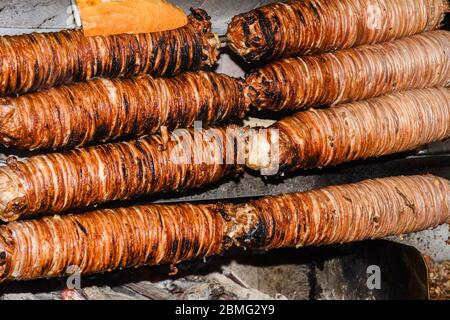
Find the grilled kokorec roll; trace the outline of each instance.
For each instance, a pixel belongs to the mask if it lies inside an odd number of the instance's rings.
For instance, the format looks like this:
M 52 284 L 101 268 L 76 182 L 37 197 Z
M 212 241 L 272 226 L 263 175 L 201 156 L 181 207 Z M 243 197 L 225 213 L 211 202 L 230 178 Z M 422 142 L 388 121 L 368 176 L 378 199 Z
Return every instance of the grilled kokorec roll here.
M 184 73 L 172 78 L 152 78 L 147 75 L 133 79 L 115 79 L 111 80 L 101 79 L 51 89 L 14 98 L 0 98 L 0 142 L 7 146 L 24 149 L 52 149 L 81 146 L 97 141 L 102 142 L 119 138 L 144 135 L 156 133 L 163 125 L 170 130 L 181 127 L 189 127 L 197 120 L 201 120 L 205 126 L 231 117 L 240 118 L 244 116 L 246 109 L 243 96 L 244 83 L 240 80 L 211 72 L 198 72 L 196 73 Z
M 267 249 L 285 247 L 332 244 L 379 238 L 391 235 L 398 235 L 426 229 L 445 223 L 450 219 L 450 182 L 445 179 L 428 175 L 424 176 L 396 177 L 363 181 L 359 183 L 337 186 L 333 186 L 307 192 L 288 194 L 257 200 L 233 209 L 238 220 L 255 222 L 252 228 L 247 228 L 246 237 L 239 240 L 245 246 L 266 248 Z
M 341 103 L 368 98 L 396 91 L 434 86 L 445 86 L 450 84 L 450 31 L 434 31 L 386 43 L 366 46 L 313 56 L 286 59 L 275 62 L 253 72 L 246 79 L 249 86 L 246 93 L 247 103 L 256 108 L 276 110 L 289 109 L 299 109 L 312 106 Z
M 9 221 L 39 213 L 58 213 L 71 208 L 80 208 L 115 200 L 128 199 L 132 197 L 158 192 L 173 191 L 196 187 L 215 181 L 238 170 L 237 161 L 238 156 L 234 142 L 242 133 L 238 127 L 211 129 L 205 131 L 180 129 L 169 137 L 153 136 L 136 141 L 104 145 L 62 153 L 57 153 L 31 157 L 22 161 L 10 159 L 7 166 L 0 168 L 0 220 Z
M 107 209 L 84 214 L 49 217 L 43 219 L 15 222 L 0 227 L 0 280 L 22 280 L 63 275 L 77 267 L 82 274 L 88 274 L 135 266 L 168 263 L 176 264 L 181 261 L 220 253 L 234 244 L 247 247 L 271 248 L 339 243 L 394 235 L 427 229 L 446 222 L 450 217 L 450 189 L 448 180 L 431 176 L 413 176 L 369 180 L 354 184 L 330 187 L 311 191 L 266 198 L 243 205 L 153 205 L 115 209 Z
M 215 64 L 219 53 L 219 42 L 217 38 L 211 31 L 210 18 L 204 10 L 196 9 L 189 17 L 189 23 L 184 27 L 170 31 L 145 34 L 127 34 L 103 37 L 104 36 L 85 37 L 82 31 L 69 30 L 60 32 L 40 34 L 36 33 L 18 36 L 10 36 L 0 37 L 0 95 L 9 95 L 22 94 L 44 88 L 100 77 L 112 78 L 117 77 L 130 77 L 142 74 L 149 74 L 153 76 L 172 75 L 185 71 L 198 69 L 203 66 Z
M 304 0 L 270 4 L 237 16 L 233 18 L 228 30 L 229 45 L 238 54 L 248 61 L 265 60 L 290 56 L 323 52 L 386 41 L 438 28 L 448 7 L 447 0 Z
M 354 160 L 380 156 L 414 149 L 428 143 L 445 139 L 450 137 L 450 88 L 429 88 L 407 91 L 356 102 L 341 105 L 327 109 L 311 109 L 283 119 L 274 124 L 272 128 L 262 135 L 255 134 L 249 143 L 249 154 L 258 156 L 249 157 L 247 165 L 254 169 L 291 171 L 303 168 L 318 168 L 335 165 Z M 272 134 L 278 134 L 279 143 L 277 151 L 269 146 L 277 146 L 269 142 Z
M 169 206 L 146 206 L 96 211 L 91 213 L 47 218 L 11 224 L 0 227 L 0 281 L 6 279 L 30 279 L 65 275 L 69 267 L 77 266 L 83 274 L 103 272 L 126 267 L 167 263 L 177 263 L 184 260 L 222 253 L 227 222 L 222 217 L 219 211 L 212 206 L 177 205 Z

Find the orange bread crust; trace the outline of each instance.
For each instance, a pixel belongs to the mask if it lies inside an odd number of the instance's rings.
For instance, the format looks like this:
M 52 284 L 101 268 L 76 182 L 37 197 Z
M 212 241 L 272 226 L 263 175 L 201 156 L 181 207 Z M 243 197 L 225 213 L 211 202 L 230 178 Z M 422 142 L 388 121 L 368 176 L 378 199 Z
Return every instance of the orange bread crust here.
M 182 9 L 164 0 L 77 0 L 84 32 L 85 36 L 110 35 L 114 35 L 126 33 L 146 33 L 164 31 L 180 28 L 188 23 L 187 16 Z

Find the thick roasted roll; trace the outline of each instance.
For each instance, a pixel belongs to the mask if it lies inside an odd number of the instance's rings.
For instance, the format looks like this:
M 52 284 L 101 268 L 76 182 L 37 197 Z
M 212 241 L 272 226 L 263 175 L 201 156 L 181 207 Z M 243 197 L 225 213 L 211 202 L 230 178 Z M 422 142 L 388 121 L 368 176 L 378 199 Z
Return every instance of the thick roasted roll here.
M 156 133 L 162 128 L 170 130 L 189 127 L 196 121 L 202 121 L 202 125 L 206 126 L 233 118 L 238 119 L 243 117 L 247 109 L 243 93 L 245 84 L 242 80 L 211 72 L 186 72 L 171 78 L 155 78 L 144 76 L 132 79 L 99 79 L 50 89 L 13 98 L 0 98 L 0 142 L 6 146 L 21 149 L 57 149 L 67 147 L 78 147 L 97 142 L 103 142 L 123 138 L 139 137 Z
M 234 17 L 229 26 L 227 35 L 230 47 L 239 55 L 249 62 L 253 61 L 266 60 L 338 50 L 366 44 L 372 44 L 396 39 L 415 34 L 439 28 L 445 13 L 449 8 L 447 0 L 303 0 L 299 1 L 277 2 L 250 11 Z
M 210 18 L 204 10 L 192 10 L 187 26 L 164 32 L 87 37 L 79 30 L 71 30 L 49 33 L 35 33 L 16 36 L 0 36 L 0 96 L 12 96 L 60 85 L 87 80 L 97 77 L 111 78 L 120 77 L 131 77 L 146 74 L 154 76 L 173 75 L 183 72 L 197 70 L 205 66 L 213 66 L 218 59 L 220 43 L 216 35 L 211 32 L 211 25 Z

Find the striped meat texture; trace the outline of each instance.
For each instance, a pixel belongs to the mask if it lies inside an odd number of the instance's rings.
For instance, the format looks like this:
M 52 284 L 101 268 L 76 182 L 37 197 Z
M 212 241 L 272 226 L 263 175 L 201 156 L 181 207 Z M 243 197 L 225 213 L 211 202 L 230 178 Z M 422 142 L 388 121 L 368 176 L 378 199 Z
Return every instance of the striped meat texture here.
M 9 158 L 7 166 L 0 167 L 0 219 L 7 221 L 15 220 L 21 217 L 30 216 L 40 213 L 59 213 L 69 209 L 86 207 L 116 200 L 125 200 L 138 196 L 169 191 L 181 191 L 185 189 L 198 187 L 218 180 L 226 175 L 238 172 L 240 168 L 239 161 L 239 150 L 235 150 L 235 141 L 246 133 L 238 127 L 232 126 L 225 128 L 212 128 L 207 130 L 187 129 L 180 129 L 170 135 L 156 135 L 133 141 L 103 145 L 61 153 L 55 153 L 31 157 L 24 160 Z
M 91 79 L 97 77 L 111 78 L 120 77 L 129 77 L 147 74 L 154 76 L 173 75 L 186 71 L 199 69 L 204 66 L 211 66 L 216 63 L 219 53 L 220 43 L 216 35 L 211 32 L 211 25 L 210 18 L 204 10 L 196 9 L 189 17 L 189 23 L 184 27 L 169 31 L 144 34 L 126 34 L 110 36 L 103 36 L 85 37 L 82 30 L 68 30 L 50 33 L 35 33 L 16 36 L 8 36 L 0 37 L 0 96 L 12 96 L 47 88 Z
M 85 146 L 94 142 L 102 142 L 133 137 L 137 137 L 157 133 L 162 126 L 170 130 L 189 127 L 196 121 L 201 121 L 204 126 L 230 119 L 243 117 L 246 110 L 243 95 L 244 84 L 242 80 L 215 73 L 201 71 L 184 73 L 172 78 L 153 78 L 146 76 L 130 79 L 100 79 L 51 89 L 14 98 L 0 98 L 0 142 L 7 146 L 22 149 L 55 149 Z
M 104 272 L 121 268 L 168 263 L 176 264 L 184 260 L 203 257 L 221 253 L 224 248 L 224 231 L 227 223 L 213 206 L 184 204 L 176 206 L 145 206 L 102 210 L 79 215 L 58 216 L 18 223 L 14 223 L 0 228 L 0 274 L 8 274 L 7 278 L 22 279 L 31 279 L 45 277 L 61 276 L 70 271 L 70 267 L 77 266 L 82 274 Z M 5 253 L 3 244 L 9 247 Z M 7 262 L 3 264 L 5 257 Z
M 424 230 L 444 223 L 450 219 L 450 185 L 447 179 L 427 175 L 423 176 L 396 177 L 363 181 L 358 183 L 324 188 L 310 191 L 269 197 L 243 204 L 213 205 L 148 205 L 125 208 L 105 209 L 83 214 L 48 217 L 40 219 L 15 222 L 0 226 L 0 281 L 33 279 L 37 278 L 61 276 L 71 272 L 70 268 L 76 266 L 83 275 L 130 267 L 168 263 L 176 264 L 182 261 L 221 253 L 235 245 L 244 247 L 270 249 L 274 248 L 332 244 L 379 238 Z
M 284 247 L 297 247 L 344 243 L 369 239 L 377 239 L 392 235 L 400 235 L 431 228 L 450 221 L 450 182 L 445 179 L 428 175 L 423 176 L 395 177 L 363 181 L 359 183 L 328 187 L 301 193 L 286 194 L 253 201 L 234 210 L 237 216 L 242 215 L 255 222 L 253 226 L 240 241 L 244 246 L 270 249 Z
M 282 172 L 336 165 L 355 160 L 381 156 L 415 149 L 425 144 L 450 138 L 450 88 L 443 88 L 439 87 L 406 91 L 361 101 L 339 105 L 326 109 L 312 109 L 294 114 L 279 121 L 273 125 L 267 134 L 261 135 L 255 134 L 249 143 L 249 155 L 258 153 L 259 157 L 249 157 L 247 166 L 256 170 L 267 170 L 272 167 Z M 270 134 L 277 134 L 279 139 L 278 150 L 273 151 L 269 146 L 275 146 L 269 142 L 271 138 Z
M 284 59 L 265 66 L 250 73 L 246 79 L 248 86 L 246 94 L 247 103 L 253 108 L 275 110 L 291 109 L 296 110 L 314 106 L 335 104 L 365 99 L 393 92 L 435 86 L 445 86 L 450 85 L 450 31 L 438 30 L 386 43 L 363 46 L 356 48 L 318 55 Z
M 278 2 L 264 6 L 234 17 L 229 26 L 227 35 L 230 47 L 248 62 L 275 59 L 285 57 L 318 53 L 338 50 L 366 44 L 380 43 L 439 28 L 448 9 L 448 0 L 303 0 L 299 1 Z

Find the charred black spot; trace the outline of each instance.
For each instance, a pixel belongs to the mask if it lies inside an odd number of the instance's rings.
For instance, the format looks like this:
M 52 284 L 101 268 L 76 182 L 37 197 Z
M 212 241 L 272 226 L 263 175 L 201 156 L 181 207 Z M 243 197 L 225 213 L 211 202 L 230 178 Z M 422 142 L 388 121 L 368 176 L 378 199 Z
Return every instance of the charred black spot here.
M 126 59 L 126 64 L 127 62 L 126 69 L 126 75 L 131 76 L 133 75 L 134 67 L 136 63 L 136 51 L 132 42 L 131 40 L 128 45 L 129 49 L 128 55 Z
M 176 253 L 178 249 L 179 242 L 178 240 L 174 240 L 171 247 L 171 254 L 173 257 Z
M 112 63 L 111 65 L 110 76 L 112 77 L 116 77 L 119 75 L 121 66 L 120 59 L 121 59 L 120 54 L 120 45 L 114 43 L 114 45 L 112 49 L 111 50 L 111 59 Z
M 261 39 L 259 36 L 256 36 L 252 38 L 251 41 L 253 44 L 257 44 L 260 43 Z
M 80 222 L 76 220 L 77 221 L 75 221 L 77 225 L 83 233 L 85 235 L 87 235 L 88 234 L 86 229 Z
M 190 47 L 188 43 L 188 41 L 184 41 L 181 47 L 180 54 L 181 62 L 180 69 L 183 71 L 188 69 L 189 67 L 189 60 L 190 62 L 189 55 Z
M 316 153 L 317 154 L 312 154 L 309 156 L 307 158 L 305 162 L 305 167 L 308 168 L 312 167 L 316 167 L 320 158 L 320 156 Z
M 155 181 L 159 178 L 156 175 L 154 164 L 154 161 L 151 157 L 148 161 L 148 168 L 149 168 L 151 172 L 150 183 L 150 188 L 148 189 L 154 189 L 153 185 L 154 187 Z
M 168 40 L 166 37 L 161 37 L 161 39 L 159 39 L 158 44 L 159 50 L 161 54 L 161 58 L 160 63 L 154 71 L 155 75 L 159 76 L 163 74 L 164 68 L 166 63 L 167 63 L 164 58 L 166 57 L 166 54 L 165 54 L 167 46 Z M 170 56 L 169 54 L 169 58 L 170 60 Z M 156 57 L 157 56 L 153 57 L 156 58 Z
M 255 247 L 259 247 L 265 244 L 267 236 L 267 227 L 265 222 L 262 217 L 259 217 L 259 220 L 257 226 L 246 235 L 245 235 L 244 239 L 244 243 L 249 243 L 253 246 Z
M 207 101 L 206 101 L 200 106 L 200 110 L 199 110 L 197 119 L 203 121 L 207 121 L 208 117 L 209 106 Z
M 305 18 L 301 10 L 295 10 L 295 12 L 297 16 L 298 17 L 300 22 L 304 25 L 305 25 Z
M 66 147 L 69 149 L 72 148 L 79 146 L 83 139 L 83 132 L 81 132 L 78 130 L 72 130 L 69 137 L 68 142 Z
M 136 172 L 136 176 L 138 180 L 142 180 L 143 178 L 143 164 L 141 159 L 136 159 L 137 165 Z
M 275 96 L 275 92 L 274 92 L 270 90 L 265 90 L 264 93 L 265 96 L 269 98 L 273 98 Z
M 203 54 L 203 51 L 200 38 L 196 36 L 194 40 L 194 47 L 193 51 L 192 62 L 190 68 L 199 68 L 201 65 L 201 58 Z
M 250 36 L 251 36 L 251 31 L 250 33 L 249 25 L 247 24 L 243 24 L 242 26 L 242 30 L 245 37 L 246 38 Z
M 124 179 L 128 179 L 128 172 L 127 167 L 125 163 L 125 161 L 123 161 L 121 166 L 122 174 Z
M 174 74 L 174 73 L 176 66 L 176 59 L 178 55 L 178 46 L 172 45 L 170 46 L 169 47 L 169 59 L 167 63 L 167 65 L 166 74 L 170 75 Z
M 316 20 L 320 20 L 320 16 L 318 12 L 313 3 L 314 2 L 309 2 L 309 5 L 316 19 Z
M 273 32 L 276 33 L 278 32 L 281 26 L 281 23 L 277 15 L 275 15 L 274 14 L 273 19 L 275 23 L 275 26 Z
M 77 63 L 77 65 L 74 71 L 73 76 L 73 81 L 78 82 L 84 80 L 83 78 L 84 76 L 84 69 L 83 65 L 84 63 L 82 59 L 82 57 L 78 56 Z
M 81 142 L 79 138 L 73 138 L 72 134 L 71 137 L 70 136 L 69 141 L 66 146 L 67 149 L 71 149 L 76 147 L 79 146 L 80 142 Z
M 34 65 L 34 71 L 33 84 L 34 84 L 32 89 L 33 91 L 39 87 L 40 83 L 40 67 L 38 61 L 36 61 Z
M 274 49 L 274 37 L 272 29 L 272 24 L 269 19 L 267 19 L 265 14 L 261 11 L 257 10 L 258 21 L 261 27 L 261 30 L 266 41 L 266 43 L 267 49 L 272 50 Z
M 94 134 L 95 139 L 105 138 L 108 132 L 107 127 L 104 123 L 102 123 L 96 128 L 95 135 Z
M 256 19 L 255 16 L 254 16 L 250 14 L 245 18 L 247 18 L 247 22 L 248 24 L 252 24 L 255 23 Z
M 6 252 L 2 251 L 4 252 L 0 252 L 0 266 L 2 263 L 3 265 L 5 261 L 7 256 Z
M 159 47 L 157 44 L 153 43 L 152 44 L 152 52 L 151 50 L 149 61 L 150 59 L 151 67 L 153 68 L 155 67 L 157 60 L 156 58 L 158 53 Z M 155 75 L 155 73 L 152 69 L 152 75 Z
M 208 20 L 209 16 L 207 16 L 205 11 L 204 10 L 198 9 L 190 8 L 191 14 L 196 20 L 202 21 L 204 20 Z
M 185 256 L 190 251 L 191 247 L 192 244 L 190 240 L 186 238 L 183 238 L 181 242 L 181 247 L 184 252 Z
M 200 247 L 199 241 L 198 240 L 194 240 L 192 243 L 193 248 L 194 252 L 198 252 L 198 251 Z

